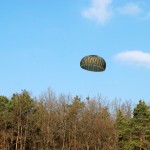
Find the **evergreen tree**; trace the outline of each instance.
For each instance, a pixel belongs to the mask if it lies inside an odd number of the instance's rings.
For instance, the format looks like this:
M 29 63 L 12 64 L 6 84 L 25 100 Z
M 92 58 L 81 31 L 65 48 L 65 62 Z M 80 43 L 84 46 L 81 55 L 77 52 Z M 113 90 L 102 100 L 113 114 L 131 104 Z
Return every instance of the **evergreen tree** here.
M 0 96 L 0 113 L 1 113 L 6 110 L 8 102 L 9 102 L 8 98 L 4 96 Z
M 129 120 L 126 119 L 121 110 L 119 110 L 118 113 L 116 123 L 117 130 L 118 132 L 117 131 L 118 139 L 118 150 L 130 149 L 129 148 L 128 143 L 130 139 L 130 137 L 131 129 L 129 124 L 130 124 Z
M 150 149 L 150 107 L 147 105 L 146 105 L 144 101 L 140 100 L 136 107 L 134 108 L 132 122 L 131 120 L 132 130 L 132 142 L 130 143 L 133 150 L 139 149 L 140 150 L 145 150 Z
M 14 94 L 9 102 L 8 107 L 8 112 L 9 120 L 7 124 L 7 129 L 8 133 L 10 132 L 9 136 L 7 141 L 12 141 L 10 144 L 12 150 L 15 149 L 25 149 L 25 148 L 27 144 L 27 139 L 30 133 L 29 134 L 30 117 L 29 117 L 31 112 L 33 111 L 34 106 L 34 102 L 32 98 L 30 96 L 29 92 L 28 92 L 25 90 L 23 90 L 22 93 L 18 94 L 19 93 Z
M 8 98 L 4 96 L 0 96 L 0 149 L 1 149 L 5 148 L 6 134 L 7 129 L 6 129 L 8 117 L 7 114 L 7 106 L 9 102 Z

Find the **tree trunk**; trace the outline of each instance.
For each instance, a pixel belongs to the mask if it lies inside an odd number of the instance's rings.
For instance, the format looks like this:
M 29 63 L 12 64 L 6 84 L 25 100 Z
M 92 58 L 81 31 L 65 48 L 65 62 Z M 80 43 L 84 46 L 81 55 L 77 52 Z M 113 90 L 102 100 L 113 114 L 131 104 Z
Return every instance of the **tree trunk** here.
M 86 144 L 86 149 L 89 150 L 89 145 L 87 141 Z
M 142 150 L 142 130 L 140 130 L 140 150 Z

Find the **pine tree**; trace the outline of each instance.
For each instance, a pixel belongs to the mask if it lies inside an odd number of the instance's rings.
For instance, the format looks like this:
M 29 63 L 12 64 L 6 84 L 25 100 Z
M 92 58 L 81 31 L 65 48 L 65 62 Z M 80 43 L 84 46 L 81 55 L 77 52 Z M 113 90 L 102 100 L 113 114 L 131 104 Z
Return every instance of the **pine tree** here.
M 132 143 L 130 143 L 133 150 L 139 149 L 140 150 L 150 149 L 150 107 L 147 105 L 146 105 L 144 101 L 140 100 L 136 107 L 135 108 L 133 112 L 133 117 L 131 122 L 132 128 Z
M 7 118 L 8 120 L 7 111 L 7 106 L 9 102 L 8 98 L 4 96 L 0 96 L 0 149 L 5 149 L 6 147 L 5 148 L 6 142 L 6 134 L 7 128 L 6 130 L 7 124 Z
M 128 143 L 130 140 L 130 132 L 131 134 L 130 124 L 129 120 L 126 119 L 121 110 L 120 111 L 119 109 L 117 118 L 116 123 L 117 130 L 118 132 L 117 131 L 118 139 L 118 150 L 129 149 Z

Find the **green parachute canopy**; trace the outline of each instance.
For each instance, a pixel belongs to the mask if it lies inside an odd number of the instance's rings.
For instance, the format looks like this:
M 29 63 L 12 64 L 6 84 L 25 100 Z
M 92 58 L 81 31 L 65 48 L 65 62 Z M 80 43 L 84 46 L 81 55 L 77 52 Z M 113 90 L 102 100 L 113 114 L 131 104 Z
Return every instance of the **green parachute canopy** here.
M 83 69 L 90 71 L 99 72 L 104 71 L 106 67 L 106 63 L 104 59 L 102 57 L 95 55 L 89 55 L 84 57 L 83 57 L 80 62 L 80 67 Z

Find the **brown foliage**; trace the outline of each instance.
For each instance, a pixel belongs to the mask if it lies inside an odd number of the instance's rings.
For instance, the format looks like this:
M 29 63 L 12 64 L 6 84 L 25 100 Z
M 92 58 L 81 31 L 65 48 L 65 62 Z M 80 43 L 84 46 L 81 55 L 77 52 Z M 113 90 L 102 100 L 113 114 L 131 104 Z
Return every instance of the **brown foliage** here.
M 7 118 L 8 124 L 10 124 L 7 130 L 3 130 L 0 134 L 4 135 L 0 137 L 6 137 L 0 139 L 5 141 L 4 145 L 0 144 L 6 149 L 17 150 L 50 150 L 48 149 L 58 150 L 116 150 L 117 141 L 116 138 L 115 122 L 109 111 L 109 106 L 105 105 L 102 99 L 87 99 L 81 102 L 80 98 L 77 96 L 73 98 L 71 96 L 61 95 L 57 98 L 55 94 L 52 90 L 48 90 L 47 92 L 40 96 L 39 100 L 32 102 L 32 105 L 25 106 L 22 104 L 29 104 L 27 103 L 23 103 L 25 95 L 21 94 L 14 98 L 19 98 L 17 102 L 13 105 L 15 109 L 11 108 Z M 33 105 L 36 111 L 30 111 L 30 113 L 25 111 L 26 110 L 33 108 Z M 27 98 L 31 99 L 30 96 Z

